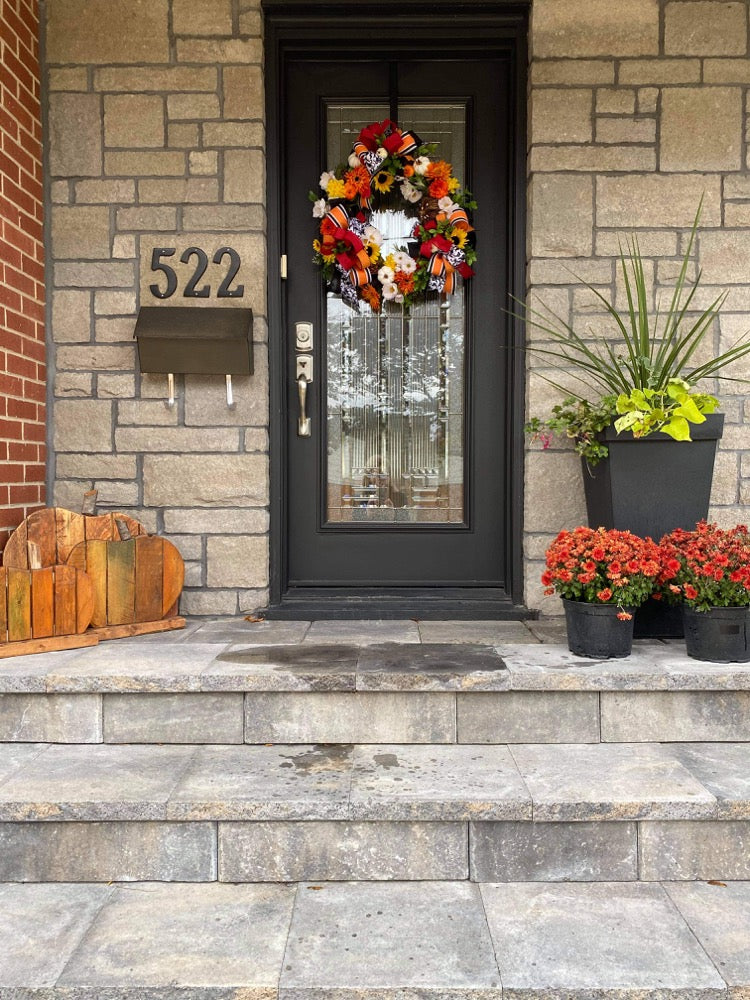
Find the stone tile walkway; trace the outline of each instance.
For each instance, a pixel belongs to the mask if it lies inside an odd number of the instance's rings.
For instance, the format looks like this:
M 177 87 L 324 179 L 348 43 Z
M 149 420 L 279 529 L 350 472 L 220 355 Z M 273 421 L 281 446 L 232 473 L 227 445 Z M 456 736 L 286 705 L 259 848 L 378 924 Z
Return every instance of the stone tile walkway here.
M 589 1000 L 611 996 L 623 1000 L 741 1000 L 750 991 L 750 883 L 574 884 L 505 883 L 479 886 L 464 882 L 358 883 L 275 885 L 182 884 L 172 883 L 2 885 L 0 891 L 0 999 L 25 1000 L 33 996 L 99 1000 L 111 996 L 121 1000 L 239 1000 L 244 997 L 292 1000 L 340 1000 L 344 998 L 451 998 L 455 1000 Z

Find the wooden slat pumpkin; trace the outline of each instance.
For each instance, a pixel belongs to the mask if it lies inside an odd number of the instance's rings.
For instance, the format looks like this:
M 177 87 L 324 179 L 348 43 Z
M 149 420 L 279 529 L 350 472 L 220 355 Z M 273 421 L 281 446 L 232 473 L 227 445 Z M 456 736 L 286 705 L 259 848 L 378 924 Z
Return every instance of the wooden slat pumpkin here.
M 184 581 L 184 562 L 174 545 L 162 537 L 142 535 L 123 542 L 92 539 L 77 544 L 68 557 L 68 565 L 86 571 L 92 580 L 94 605 L 91 622 L 95 627 L 161 620 L 173 610 L 181 592 Z
M 82 634 L 90 624 L 94 605 L 94 592 L 92 580 L 82 570 L 66 565 L 33 570 L 0 568 L 0 643 Z
M 110 513 L 94 516 L 87 516 L 62 508 L 51 507 L 34 512 L 23 521 L 10 537 L 3 552 L 3 564 L 6 568 L 29 569 L 27 544 L 31 541 L 38 546 L 42 567 L 49 567 L 65 563 L 75 546 L 88 539 L 116 540 L 120 538 L 116 519 L 124 520 L 132 536 L 146 535 L 147 531 L 141 523 L 122 513 Z

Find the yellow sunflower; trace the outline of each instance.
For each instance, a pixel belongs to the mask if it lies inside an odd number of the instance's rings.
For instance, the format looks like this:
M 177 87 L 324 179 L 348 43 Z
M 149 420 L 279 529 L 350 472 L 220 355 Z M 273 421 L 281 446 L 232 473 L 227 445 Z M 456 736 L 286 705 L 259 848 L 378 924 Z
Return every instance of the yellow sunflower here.
M 455 227 L 450 230 L 448 235 L 456 246 L 463 249 L 467 241 L 467 235 L 466 231 L 460 228 L 455 228 Z
M 395 179 L 394 175 L 385 170 L 382 170 L 373 176 L 372 183 L 376 190 L 381 193 L 387 193 L 391 188 Z

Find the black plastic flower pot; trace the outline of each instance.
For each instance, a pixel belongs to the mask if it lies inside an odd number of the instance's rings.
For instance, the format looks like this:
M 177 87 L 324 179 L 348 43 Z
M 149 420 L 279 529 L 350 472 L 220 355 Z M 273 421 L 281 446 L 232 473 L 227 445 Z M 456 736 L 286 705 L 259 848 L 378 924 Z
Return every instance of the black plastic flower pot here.
M 713 608 L 703 612 L 684 606 L 683 611 L 686 648 L 688 655 L 697 660 L 719 662 L 750 662 L 750 607 L 739 607 Z
M 569 650 L 579 656 L 598 659 L 621 658 L 631 655 L 633 637 L 634 609 L 629 608 L 622 609 L 615 605 L 595 604 L 571 600 L 563 599 L 565 613 Z M 632 616 L 627 621 L 617 617 L 623 609 Z
M 662 432 L 636 440 L 629 431 L 618 435 L 613 426 L 598 435 L 608 446 L 609 456 L 592 468 L 583 461 L 583 477 L 589 526 L 628 530 L 641 537 L 650 536 L 656 541 L 676 528 L 693 529 L 698 521 L 707 518 L 717 444 L 723 433 L 724 414 L 709 414 L 703 424 L 691 425 L 691 442 L 678 442 Z M 649 601 L 636 617 L 634 637 L 679 638 L 683 634 L 680 610 Z

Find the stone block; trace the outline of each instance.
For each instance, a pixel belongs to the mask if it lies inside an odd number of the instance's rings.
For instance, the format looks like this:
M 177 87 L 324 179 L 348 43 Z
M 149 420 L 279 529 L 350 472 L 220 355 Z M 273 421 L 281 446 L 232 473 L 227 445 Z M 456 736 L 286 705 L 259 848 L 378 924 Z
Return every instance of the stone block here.
M 176 47 L 178 63 L 212 63 L 262 64 L 263 48 L 260 38 L 203 39 L 199 38 L 177 39 Z
M 95 339 L 97 343 L 132 344 L 136 317 L 132 315 L 123 317 L 107 318 L 98 317 L 95 322 Z
M 106 175 L 123 175 L 128 177 L 151 176 L 173 176 L 182 177 L 185 172 L 185 153 L 178 151 L 162 150 L 164 151 L 115 151 L 107 152 L 104 159 Z
M 719 171 L 740 170 L 742 166 L 743 132 L 742 96 L 738 88 L 703 86 L 693 88 L 667 88 L 662 95 L 660 139 L 660 165 L 662 171 Z
M 102 741 L 101 700 L 99 695 L 65 695 L 21 694 L 0 694 L 0 739 L 5 742 L 88 743 L 98 743 Z
M 645 881 L 708 880 L 750 880 L 750 822 L 742 821 L 704 822 L 674 821 L 640 823 L 639 852 L 640 878 Z
M 653 143 L 656 138 L 656 122 L 654 118 L 630 118 L 609 117 L 597 119 L 596 136 L 597 142 L 608 143 Z
M 638 89 L 638 113 L 656 113 L 658 106 L 659 92 L 658 88 L 650 87 L 646 87 Z
M 341 821 L 311 822 L 223 823 L 219 824 L 219 880 L 229 882 L 379 880 L 417 880 L 464 879 L 468 877 L 466 825 L 462 823 L 350 822 Z
M 561 175 L 545 175 L 532 177 L 530 198 L 531 208 L 531 243 L 533 256 L 546 257 L 568 257 L 589 256 L 592 251 L 593 205 L 593 183 L 590 178 Z
M 157 881 L 206 882 L 216 880 L 216 829 L 214 824 L 153 822 L 135 823 L 104 822 L 84 823 L 0 823 L 0 879 L 11 882 L 126 882 L 144 879 Z
M 144 460 L 144 501 L 147 506 L 219 507 L 243 506 L 258 507 L 268 503 L 268 459 L 261 455 L 206 455 L 197 464 L 192 456 L 172 455 L 147 455 Z
M 95 400 L 66 400 L 57 401 L 53 409 L 54 445 L 55 451 L 82 452 L 91 451 L 110 452 L 112 443 L 112 410 L 110 402 Z
M 243 742 L 243 695 L 232 693 L 191 694 L 175 693 L 171 694 L 108 694 L 104 696 L 103 711 L 103 723 L 104 741 L 108 743 L 185 743 L 190 744 L 213 743 L 227 744 Z
M 725 228 L 750 228 L 750 204 L 739 204 L 730 202 L 725 204 Z
M 239 29 L 241 35 L 248 35 L 261 36 L 263 31 L 263 24 L 261 10 L 253 9 L 240 11 L 239 20 Z
M 110 253 L 110 236 L 109 209 L 105 207 L 54 206 L 51 213 L 52 252 L 57 260 L 68 259 L 79 259 L 100 260 L 108 258 Z
M 268 512 L 264 510 L 213 508 L 209 510 L 167 510 L 163 512 L 166 533 L 227 534 L 265 534 L 268 530 Z
M 363 997 L 425 997 L 431 994 L 453 999 L 473 997 L 488 1000 L 501 994 L 501 982 L 477 887 L 465 882 L 400 883 L 396 882 L 328 884 L 323 892 L 301 892 L 297 898 L 280 980 L 280 995 L 286 997 L 321 996 L 342 997 L 352 992 L 353 983 L 357 994 Z
M 205 233 L 220 232 L 242 233 L 253 230 L 259 233 L 263 232 L 265 228 L 265 214 L 263 209 L 259 204 L 240 208 L 236 205 L 224 206 L 186 206 L 183 212 L 183 225 L 186 231 Z M 237 238 L 233 235 L 233 243 Z
M 709 83 L 726 83 L 745 84 L 750 83 L 750 59 L 726 59 L 722 58 L 716 59 L 706 58 L 704 62 L 704 82 Z
M 170 94 L 167 99 L 167 112 L 170 120 L 194 120 L 203 121 L 209 119 L 216 119 L 221 117 L 218 95 L 212 94 L 188 94 Z
M 592 0 L 587 4 L 585 17 L 581 17 L 580 4 L 575 0 L 538 0 L 534 10 L 532 42 L 534 59 L 588 56 L 611 56 L 618 57 L 657 54 L 659 50 L 659 6 L 657 0 L 627 0 L 614 4 L 607 0 Z
M 223 70 L 224 112 L 227 119 L 234 120 L 253 119 L 262 120 L 264 116 L 264 91 L 262 69 L 258 66 L 241 65 L 243 66 L 228 66 Z
M 71 64 L 156 63 L 169 61 L 168 0 L 119 0 L 115 7 L 107 0 L 89 0 L 85 18 L 81 17 L 80 6 L 76 0 L 55 0 L 47 14 L 47 58 L 50 63 Z
M 701 63 L 699 59 L 678 59 L 660 58 L 641 60 L 625 60 L 620 65 L 618 81 L 622 85 L 651 86 L 661 86 L 673 84 L 701 83 Z
M 746 986 L 750 981 L 750 951 L 747 947 L 743 929 L 750 926 L 750 884 L 738 883 L 730 886 L 694 883 L 665 885 L 667 892 L 698 940 L 721 974 L 729 987 L 729 996 L 742 1000 L 743 993 L 747 996 Z
M 601 177 L 597 179 L 596 199 L 597 209 L 597 222 L 598 226 L 630 229 L 636 227 L 659 228 L 689 228 L 693 222 L 702 196 L 704 200 L 700 224 L 704 227 L 721 225 L 720 179 L 717 175 L 683 174 L 678 176 L 641 174 L 624 177 Z M 705 233 L 700 239 L 722 237 L 727 234 Z M 712 279 L 704 273 L 704 281 L 709 283 Z
M 196 67 L 178 66 L 150 66 L 147 73 L 140 67 L 128 67 L 108 66 L 94 70 L 94 86 L 96 90 L 111 92 L 165 91 L 170 92 L 215 92 L 217 87 L 217 69 L 213 66 Z
M 268 380 L 265 348 L 255 345 L 255 371 L 253 376 L 234 376 L 233 381 L 233 392 L 236 406 L 231 411 L 226 405 L 225 386 L 216 377 L 198 376 L 187 376 L 185 384 L 185 423 L 187 427 L 251 426 L 262 427 L 268 423 Z
M 219 591 L 210 591 L 204 590 L 192 591 L 185 589 L 180 599 L 180 612 L 185 615 L 205 616 L 210 615 L 235 615 L 238 611 L 238 596 L 236 591 L 225 590 Z
M 119 402 L 117 410 L 117 423 L 120 428 L 124 425 L 163 426 L 175 425 L 177 421 L 177 414 L 175 410 L 168 408 L 163 400 L 137 399 Z M 166 385 L 164 390 L 166 398 Z
M 164 105 L 163 98 L 156 95 L 134 94 L 118 94 L 104 96 L 104 141 L 106 147 L 135 148 L 160 147 L 164 145 Z
M 635 110 L 635 91 L 631 88 L 619 88 L 613 89 L 597 89 L 596 94 L 596 114 L 633 114 Z
M 88 180 L 80 181 L 75 184 L 75 196 L 76 204 L 97 204 L 110 205 L 114 203 L 132 203 L 135 199 L 135 183 L 131 180 L 117 179 L 119 180 Z
M 354 620 L 313 621 L 306 635 L 306 641 L 310 643 L 340 643 L 364 645 L 378 643 L 420 643 L 420 637 L 417 623 L 413 621 L 385 620 Z
M 91 297 L 89 291 L 67 290 L 58 290 L 53 291 L 52 298 L 52 338 L 57 343 L 72 343 L 89 341 L 91 334 L 91 322 L 90 307 Z
M 122 230 L 151 231 L 175 231 L 177 227 L 176 214 L 176 208 L 167 206 L 149 207 L 138 206 L 133 208 L 117 209 L 117 229 Z
M 569 823 L 489 822 L 472 822 L 469 827 L 470 849 L 470 878 L 477 882 L 586 882 L 609 881 L 621 882 L 638 880 L 637 824 L 605 822 Z
M 54 381 L 54 396 L 58 398 L 73 397 L 89 397 L 93 395 L 93 378 L 91 374 L 81 373 L 56 373 Z
M 110 262 L 78 263 L 55 263 L 53 269 L 55 287 L 110 288 L 132 287 L 134 283 L 134 269 L 131 263 L 108 261 Z
M 628 691 L 618 692 L 602 692 L 602 741 L 620 743 L 700 741 L 731 741 L 750 740 L 750 691 Z
M 665 53 L 669 55 L 716 56 L 745 55 L 747 49 L 747 5 L 742 2 L 681 1 L 667 3 L 665 10 Z
M 716 456 L 714 467 L 714 474 L 710 501 L 714 504 L 735 504 L 739 502 L 738 493 L 739 480 L 738 457 L 736 453 L 719 451 Z
M 495 649 L 480 645 L 456 645 L 444 642 L 432 643 L 419 630 L 424 640 L 420 643 L 409 644 L 393 643 L 373 643 L 362 648 L 358 663 L 357 690 L 433 690 L 498 691 L 510 688 L 510 675 Z M 460 636 L 453 641 L 460 642 Z
M 109 346 L 87 345 L 85 346 L 60 346 L 57 351 L 57 362 L 60 369 L 82 370 L 131 371 L 135 368 L 135 345 L 119 346 Z
M 153 180 L 144 179 L 139 181 L 139 196 L 142 203 L 159 205 L 165 202 L 181 204 L 213 202 L 218 200 L 219 192 L 217 180 L 213 178 L 191 177 L 184 179 L 175 179 Z M 216 303 L 212 298 L 212 304 Z
M 29 885 L 7 884 L 0 887 L 0 933 L 4 942 L 0 962 L 0 979 L 4 990 L 12 995 L 43 995 L 37 984 L 55 984 L 98 913 L 113 891 L 112 887 L 104 885 L 61 885 L 41 884 Z
M 455 695 L 448 693 L 386 693 L 376 692 L 338 693 L 253 693 L 246 694 L 245 715 L 245 740 L 249 743 L 285 742 L 294 743 L 455 743 Z
M 258 122 L 245 122 L 226 121 L 222 122 L 208 122 L 202 127 L 204 145 L 208 147 L 252 147 L 261 148 L 264 142 L 264 129 L 262 124 Z
M 134 259 L 136 256 L 136 250 L 135 237 L 131 235 L 117 235 L 113 238 L 112 249 L 112 257 L 116 259 Z
M 115 440 L 117 450 L 121 452 L 237 452 L 239 443 L 237 430 L 229 428 L 208 428 L 197 430 L 183 427 L 165 428 L 161 427 L 155 435 L 153 428 L 121 428 L 116 431 Z
M 595 692 L 558 692 L 554 694 L 538 692 L 511 691 L 500 693 L 459 693 L 457 703 L 457 730 L 459 743 L 595 743 L 599 741 L 599 698 Z
M 189 170 L 192 175 L 207 176 L 215 176 L 218 172 L 218 153 L 215 151 L 198 151 L 194 150 L 189 153 Z
M 61 454 L 57 457 L 56 464 L 57 474 L 64 478 L 91 478 L 100 479 L 104 478 L 125 479 L 136 477 L 136 460 L 134 456 L 125 456 L 106 454 L 92 454 L 88 452 L 77 454 Z
M 94 313 L 98 316 L 121 316 L 136 313 L 137 307 L 135 293 L 131 291 L 97 291 L 94 296 Z
M 191 150 L 195 147 L 199 146 L 200 140 L 199 125 L 196 123 L 172 122 L 167 125 L 167 145 L 171 148 L 179 148 L 183 147 Z
M 219 622 L 208 623 L 196 633 L 196 641 L 225 641 L 232 646 L 218 655 L 204 675 L 201 682 L 203 690 L 253 691 L 355 691 L 358 647 L 340 644 L 318 645 L 299 645 L 309 627 L 307 622 L 262 621 L 251 625 L 235 619 L 223 625 Z
M 226 150 L 224 158 L 224 201 L 243 203 L 252 202 L 263 203 L 265 199 L 265 185 L 264 156 L 262 150 Z
M 700 258 L 704 284 L 747 284 L 747 271 L 743 264 L 743 255 L 750 251 L 750 229 L 726 231 L 702 232 L 699 237 Z
M 78 67 L 53 67 L 48 70 L 48 86 L 50 92 L 61 91 L 85 91 L 89 90 L 88 79 L 88 72 L 85 66 Z
M 673 749 L 675 756 L 717 799 L 717 819 L 740 820 L 750 820 L 750 748 L 747 743 L 723 743 L 713 742 L 676 745 Z
M 561 84 L 576 85 L 600 85 L 615 84 L 614 62 L 597 59 L 593 60 L 579 59 L 572 60 L 568 59 L 548 59 L 542 60 L 536 59 L 531 66 L 531 81 L 533 86 Z
M 176 35 L 232 35 L 232 0 L 173 0 L 173 30 Z
M 580 459 L 572 452 L 538 452 L 527 455 L 527 470 L 525 510 L 525 527 L 527 531 L 556 532 L 571 525 L 586 523 L 585 504 L 581 474 Z M 549 509 L 548 494 L 550 481 L 556 483 L 556 501 L 554 510 Z
M 604 146 L 556 145 L 554 146 L 536 146 L 532 148 L 530 159 L 530 170 L 536 171 L 552 172 L 556 171 L 617 172 L 651 171 L 656 168 L 656 156 L 654 148 L 627 146 Z
M 101 174 L 102 163 L 101 114 L 99 95 L 94 94 L 54 93 L 50 95 L 49 116 L 49 168 L 51 176 L 71 176 L 78 177 L 97 176 Z
M 662 888 L 658 886 L 622 882 L 611 884 L 580 884 L 556 885 L 527 883 L 484 885 L 480 889 L 502 976 L 504 996 L 515 998 L 542 996 L 546 998 L 675 996 L 719 1000 L 725 989 L 722 978 Z
M 210 588 L 237 587 L 245 588 L 264 587 L 268 585 L 268 539 L 264 536 L 246 536 L 234 534 L 229 536 L 212 536 L 208 538 L 206 548 L 207 583 Z
M 140 891 L 116 889 L 56 984 L 73 996 L 95 995 L 101 998 L 110 994 L 168 998 L 180 996 L 197 998 L 242 997 L 266 998 L 275 997 L 296 889 L 287 886 L 148 884 Z
M 592 140 L 592 108 L 593 98 L 591 89 L 564 88 L 566 89 L 540 89 L 532 92 L 531 143 L 561 142 L 570 143 L 586 143 Z

